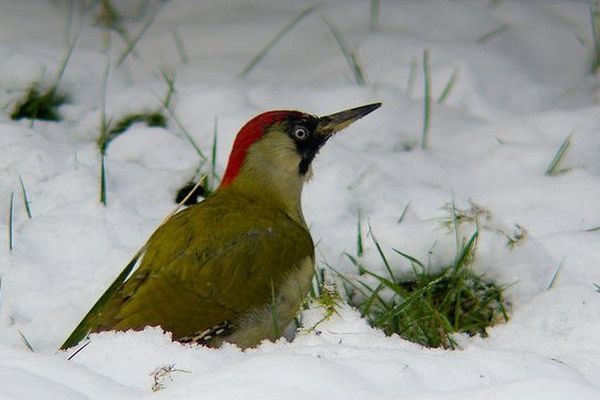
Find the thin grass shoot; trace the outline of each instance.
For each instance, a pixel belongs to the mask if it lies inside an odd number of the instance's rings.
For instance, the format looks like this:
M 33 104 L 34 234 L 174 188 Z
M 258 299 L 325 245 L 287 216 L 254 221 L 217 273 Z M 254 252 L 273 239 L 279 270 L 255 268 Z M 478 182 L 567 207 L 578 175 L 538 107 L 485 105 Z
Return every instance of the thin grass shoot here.
M 431 118 L 431 74 L 430 63 L 429 50 L 425 49 L 423 53 L 423 57 L 422 62 L 423 62 L 424 84 L 424 102 L 423 121 L 423 125 L 421 139 L 421 148 L 425 149 L 429 148 L 429 141 Z
M 9 221 L 8 227 L 9 251 L 12 251 L 14 247 L 14 192 L 11 192 L 9 207 Z
M 568 171 L 568 168 L 560 168 L 560 164 L 563 158 L 571 145 L 572 138 L 573 132 L 571 132 L 563 141 L 560 146 L 551 162 L 547 168 L 545 172 L 545 176 L 555 176 L 563 173 Z
M 454 69 L 450 77 L 443 90 L 439 96 L 437 100 L 438 105 L 439 104 L 444 104 L 452 90 L 453 89 L 457 79 L 458 79 L 458 70 Z
M 289 32 L 300 22 L 314 10 L 316 9 L 317 5 L 312 5 L 302 11 L 281 30 L 244 68 L 241 72 L 240 75 L 241 78 L 245 78 L 264 58 L 273 47 Z
M 22 194 L 23 201 L 28 218 L 30 219 L 32 218 L 32 214 L 30 206 L 30 201 L 28 195 L 28 193 L 25 187 L 25 185 L 21 176 L 19 176 L 19 178 Z
M 365 75 L 362 67 L 358 59 L 356 52 L 350 49 L 345 40 L 341 32 L 338 27 L 334 25 L 331 21 L 323 17 L 324 22 L 325 22 L 335 39 L 351 70 L 353 74 L 356 84 L 360 86 L 365 86 L 366 82 Z
M 486 33 L 479 37 L 476 41 L 476 43 L 480 44 L 484 44 L 492 40 L 502 34 L 508 31 L 510 27 L 511 26 L 507 24 L 503 24 L 489 32 Z
M 564 264 L 564 262 L 565 258 L 563 257 L 554 273 L 552 278 L 546 289 L 547 290 L 548 290 L 552 289 L 555 285 Z

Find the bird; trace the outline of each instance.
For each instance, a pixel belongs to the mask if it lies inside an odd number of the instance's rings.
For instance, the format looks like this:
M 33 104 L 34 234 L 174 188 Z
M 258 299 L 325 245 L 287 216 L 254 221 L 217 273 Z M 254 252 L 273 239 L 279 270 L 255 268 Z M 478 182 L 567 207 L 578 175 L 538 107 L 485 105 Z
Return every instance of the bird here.
M 382 103 L 373 103 L 320 117 L 296 110 L 277 110 L 264 112 L 253 118 L 242 127 L 235 138 L 221 182 L 217 189 L 203 200 L 174 214 L 154 232 L 146 243 L 138 268 L 129 273 L 122 272 L 60 347 L 63 351 L 76 345 L 94 332 L 140 330 L 148 326 L 158 326 L 171 333 L 173 341 L 218 347 L 227 341 L 243 349 L 254 347 L 266 339 L 274 341 L 281 337 L 296 315 L 310 288 L 315 268 L 314 244 L 302 211 L 301 195 L 304 184 L 311 176 L 313 160 L 324 144 L 336 133 L 380 107 Z

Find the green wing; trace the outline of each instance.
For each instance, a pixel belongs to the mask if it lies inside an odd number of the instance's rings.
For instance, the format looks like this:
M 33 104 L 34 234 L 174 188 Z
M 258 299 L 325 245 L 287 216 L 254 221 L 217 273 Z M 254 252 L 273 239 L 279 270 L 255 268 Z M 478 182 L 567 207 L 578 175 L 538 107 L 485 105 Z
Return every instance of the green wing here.
M 249 201 L 240 206 L 235 198 L 215 195 L 175 215 L 151 237 L 139 268 L 125 282 L 124 271 L 95 305 L 61 348 L 72 347 L 91 331 L 141 329 L 146 326 L 159 326 L 173 333 L 175 339 L 191 335 L 227 320 L 233 320 L 249 310 L 263 306 L 271 301 L 273 284 L 276 288 L 307 257 L 314 258 L 313 243 L 306 228 L 286 216 L 282 211 Z

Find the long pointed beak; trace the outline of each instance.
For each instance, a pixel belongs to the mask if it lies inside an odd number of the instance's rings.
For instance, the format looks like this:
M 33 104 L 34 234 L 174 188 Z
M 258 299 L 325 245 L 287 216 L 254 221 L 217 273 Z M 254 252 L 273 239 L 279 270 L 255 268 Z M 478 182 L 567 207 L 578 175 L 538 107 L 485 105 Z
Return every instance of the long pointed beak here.
M 319 118 L 316 133 L 327 138 L 349 126 L 349 125 L 370 113 L 380 107 L 383 104 L 379 102 L 346 110 L 325 116 Z

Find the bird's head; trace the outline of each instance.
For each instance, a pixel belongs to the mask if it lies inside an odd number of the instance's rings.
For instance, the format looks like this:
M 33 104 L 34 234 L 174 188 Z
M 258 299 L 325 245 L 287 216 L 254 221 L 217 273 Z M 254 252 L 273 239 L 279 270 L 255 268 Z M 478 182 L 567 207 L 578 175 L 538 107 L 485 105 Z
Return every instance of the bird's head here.
M 256 194 L 262 193 L 276 200 L 299 200 L 302 184 L 310 175 L 311 163 L 321 147 L 335 134 L 369 113 L 380 107 L 382 103 L 375 103 L 320 117 L 297 111 L 285 110 L 269 111 L 254 117 L 242 127 L 235 139 L 226 170 L 219 189 L 236 188 Z

